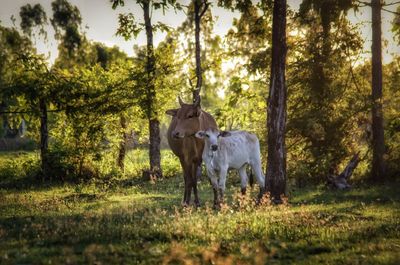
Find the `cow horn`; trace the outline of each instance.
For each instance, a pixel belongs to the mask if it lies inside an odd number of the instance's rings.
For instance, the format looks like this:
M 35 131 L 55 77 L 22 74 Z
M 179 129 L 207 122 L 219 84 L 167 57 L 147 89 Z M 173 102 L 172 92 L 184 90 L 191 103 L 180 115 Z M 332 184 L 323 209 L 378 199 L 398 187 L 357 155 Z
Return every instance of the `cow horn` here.
M 199 107 L 200 107 L 200 104 L 201 100 L 199 95 L 198 95 L 195 100 L 194 105 L 194 106 Z
M 180 106 L 184 105 L 184 103 L 180 97 L 179 95 L 178 98 Z

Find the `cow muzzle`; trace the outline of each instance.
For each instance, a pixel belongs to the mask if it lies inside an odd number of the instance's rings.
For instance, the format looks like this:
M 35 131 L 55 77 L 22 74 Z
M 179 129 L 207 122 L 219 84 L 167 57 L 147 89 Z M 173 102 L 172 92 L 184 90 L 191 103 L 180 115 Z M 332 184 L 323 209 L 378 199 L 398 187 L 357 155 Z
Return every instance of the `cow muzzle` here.
M 218 145 L 211 145 L 211 150 L 213 151 L 217 151 L 218 149 Z
M 181 134 L 177 131 L 173 131 L 172 134 L 173 138 L 178 139 L 182 138 L 185 136 Z

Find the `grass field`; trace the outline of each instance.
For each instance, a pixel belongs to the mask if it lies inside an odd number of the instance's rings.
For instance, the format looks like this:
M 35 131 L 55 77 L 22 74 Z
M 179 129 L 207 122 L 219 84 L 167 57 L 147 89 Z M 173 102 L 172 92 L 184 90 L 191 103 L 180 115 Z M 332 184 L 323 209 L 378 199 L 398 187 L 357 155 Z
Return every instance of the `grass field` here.
M 76 185 L 68 184 L 43 186 L 39 185 L 13 187 L 0 180 L 0 264 L 292 264 L 400 264 L 400 183 L 393 182 L 383 186 L 371 187 L 356 187 L 350 191 L 331 192 L 323 187 L 312 187 L 292 192 L 287 202 L 279 206 L 264 205 L 256 207 L 253 203 L 257 190 L 253 190 L 245 198 L 239 195 L 239 180 L 233 177 L 228 181 L 227 204 L 218 212 L 211 209 L 212 197 L 210 185 L 204 177 L 198 186 L 203 205 L 200 209 L 191 208 L 181 209 L 180 203 L 183 192 L 183 179 L 179 175 L 152 183 L 133 178 L 109 181 L 99 181 Z

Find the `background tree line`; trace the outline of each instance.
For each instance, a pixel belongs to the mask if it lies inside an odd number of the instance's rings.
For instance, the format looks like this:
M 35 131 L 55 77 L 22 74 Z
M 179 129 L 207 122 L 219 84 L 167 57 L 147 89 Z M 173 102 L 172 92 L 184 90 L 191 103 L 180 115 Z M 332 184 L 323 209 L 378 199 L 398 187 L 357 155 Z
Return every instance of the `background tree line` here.
M 222 129 L 245 129 L 256 133 L 260 138 L 264 156 L 263 161 L 267 161 L 267 102 L 271 71 L 273 1 L 219 1 L 215 3 L 194 0 L 187 6 L 175 1 L 135 1 L 143 9 L 143 14 L 125 14 L 123 9 L 124 1 L 112 0 L 109 6 L 121 10 L 118 34 L 128 39 L 145 30 L 148 43 L 144 46 L 135 46 L 135 55 L 131 58 L 116 47 L 111 48 L 87 39 L 81 25 L 82 19 L 78 8 L 65 0 L 54 0 L 52 4 L 52 14 L 46 14 L 39 4 L 21 6 L 19 25 L 12 28 L 0 26 L 0 73 L 2 132 L 4 136 L 17 129 L 22 120 L 26 121 L 28 137 L 34 139 L 40 151 L 40 168 L 38 178 L 81 179 L 123 174 L 125 155 L 128 143 L 133 138 L 149 147 L 149 171 L 162 175 L 160 137 L 168 119 L 164 114 L 165 110 L 175 105 L 177 95 L 181 94 L 189 102 L 201 86 L 202 106 L 213 114 Z M 384 161 L 386 177 L 398 175 L 400 162 L 400 106 L 399 101 L 400 55 L 394 55 L 392 61 L 382 68 L 382 93 L 371 93 L 372 77 L 377 70 L 371 70 L 371 60 L 360 60 L 364 44 L 358 26 L 351 23 L 347 13 L 367 4 L 384 12 L 385 4 L 376 6 L 378 1 L 370 2 L 329 0 L 323 1 L 304 0 L 296 12 L 289 6 L 286 14 L 287 50 L 286 63 L 287 111 L 286 143 L 287 157 L 287 177 L 290 183 L 299 185 L 324 181 L 329 171 L 339 171 L 354 153 L 360 152 L 362 159 L 356 177 L 367 178 L 371 172 L 382 172 L 376 161 Z M 36 52 L 33 42 L 40 36 L 47 38 L 44 25 L 49 22 L 54 27 L 59 53 L 55 63 L 50 67 L 45 57 Z M 224 37 L 213 34 L 214 21 L 213 10 L 218 5 L 240 14 L 239 19 L 234 19 L 231 29 Z M 187 18 L 178 29 L 155 21 L 150 14 L 159 10 L 185 12 Z M 397 12 L 393 25 L 395 40 L 400 46 L 400 16 Z M 160 30 L 167 33 L 164 40 L 155 47 L 152 39 Z M 372 109 L 383 127 L 376 132 L 371 114 Z M 222 66 L 230 60 L 235 65 L 227 69 Z M 112 164 L 107 156 L 111 152 L 113 159 Z

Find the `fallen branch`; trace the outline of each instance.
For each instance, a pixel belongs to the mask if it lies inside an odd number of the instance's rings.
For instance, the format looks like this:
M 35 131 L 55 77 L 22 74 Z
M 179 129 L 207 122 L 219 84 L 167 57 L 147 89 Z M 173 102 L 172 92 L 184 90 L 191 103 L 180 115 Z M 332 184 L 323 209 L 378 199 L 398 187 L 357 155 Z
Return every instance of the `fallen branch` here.
M 338 175 L 336 175 L 332 173 L 328 174 L 327 178 L 328 186 L 338 189 L 346 189 L 351 188 L 351 185 L 347 182 L 350 178 L 354 170 L 357 166 L 360 161 L 359 155 L 360 151 L 358 153 L 354 155 L 347 165 L 343 172 Z

